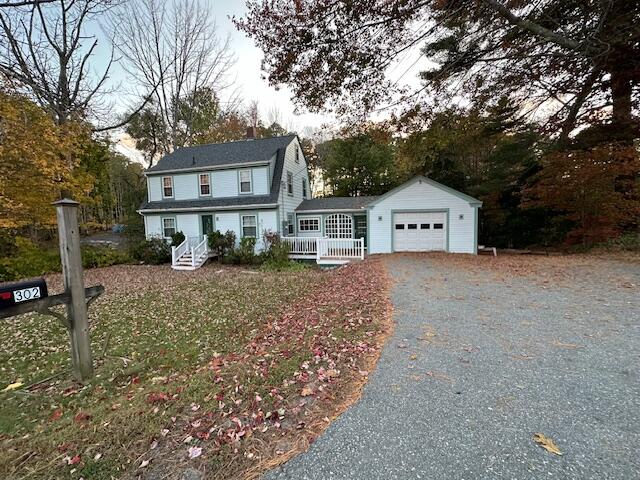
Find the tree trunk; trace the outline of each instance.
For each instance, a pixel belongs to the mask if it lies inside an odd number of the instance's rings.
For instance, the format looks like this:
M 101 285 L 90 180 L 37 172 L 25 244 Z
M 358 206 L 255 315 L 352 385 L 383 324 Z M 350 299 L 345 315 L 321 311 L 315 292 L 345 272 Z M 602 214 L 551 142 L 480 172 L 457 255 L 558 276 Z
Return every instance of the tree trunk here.
M 632 84 L 630 72 L 625 70 L 619 70 L 614 68 L 610 70 L 610 87 L 612 99 L 612 123 L 616 130 L 620 135 L 622 140 L 632 142 L 634 135 L 634 129 L 632 113 Z

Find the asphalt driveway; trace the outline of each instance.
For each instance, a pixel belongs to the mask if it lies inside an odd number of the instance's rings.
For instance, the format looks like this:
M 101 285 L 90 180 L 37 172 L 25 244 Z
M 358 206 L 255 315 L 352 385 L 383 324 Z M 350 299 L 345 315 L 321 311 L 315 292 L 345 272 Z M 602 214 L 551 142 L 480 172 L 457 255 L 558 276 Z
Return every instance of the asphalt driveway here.
M 395 282 L 393 293 L 395 332 L 385 347 L 360 401 L 333 423 L 308 451 L 266 475 L 268 479 L 587 479 L 640 479 L 640 265 L 616 261 L 574 258 L 499 258 L 440 255 L 397 255 L 385 258 Z M 558 457 L 537 446 L 532 437 L 537 431 L 553 439 L 564 455 Z

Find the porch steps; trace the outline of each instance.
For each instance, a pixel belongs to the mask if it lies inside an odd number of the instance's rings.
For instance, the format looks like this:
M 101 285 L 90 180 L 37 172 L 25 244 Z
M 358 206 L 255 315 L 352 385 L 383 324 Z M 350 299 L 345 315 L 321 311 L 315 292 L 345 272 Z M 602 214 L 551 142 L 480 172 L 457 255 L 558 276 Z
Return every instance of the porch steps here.
M 201 267 L 207 261 L 208 257 L 208 253 L 205 253 L 196 258 L 195 267 L 193 264 L 192 259 L 192 255 L 191 251 L 187 251 L 187 252 L 178 258 L 176 262 L 172 265 L 172 269 L 177 270 L 195 270 Z

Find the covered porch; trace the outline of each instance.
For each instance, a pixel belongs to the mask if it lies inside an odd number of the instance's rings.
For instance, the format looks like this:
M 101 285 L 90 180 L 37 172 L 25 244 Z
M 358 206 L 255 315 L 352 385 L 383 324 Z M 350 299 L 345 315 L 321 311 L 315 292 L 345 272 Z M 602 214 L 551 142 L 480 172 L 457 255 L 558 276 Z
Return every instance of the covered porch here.
M 355 260 L 364 259 L 368 241 L 368 218 L 366 206 L 374 197 L 330 197 L 304 200 L 295 212 L 293 235 L 282 238 L 290 246 L 290 257 L 296 259 L 315 259 L 318 264 L 340 264 Z

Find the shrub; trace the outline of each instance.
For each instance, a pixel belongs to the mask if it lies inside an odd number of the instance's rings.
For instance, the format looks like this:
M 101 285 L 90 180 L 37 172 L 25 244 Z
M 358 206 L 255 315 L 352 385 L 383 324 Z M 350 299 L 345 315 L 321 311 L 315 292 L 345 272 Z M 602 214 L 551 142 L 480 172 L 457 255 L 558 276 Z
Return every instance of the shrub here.
M 211 252 L 219 258 L 222 258 L 229 255 L 234 249 L 236 241 L 236 236 L 234 232 L 229 230 L 224 235 L 218 230 L 208 233 L 208 245 Z
M 60 271 L 61 267 L 58 249 L 50 247 L 42 247 L 35 244 L 27 238 L 20 237 L 16 237 L 13 252 L 6 256 L 0 259 L 0 281 L 9 281 L 38 276 L 52 272 Z
M 280 236 L 277 232 L 265 231 L 263 238 L 265 249 L 262 253 L 261 256 L 266 269 L 273 270 L 279 270 L 288 268 L 291 263 L 288 256 L 290 251 L 288 243 L 283 242 Z
M 251 265 L 257 263 L 258 259 L 255 252 L 256 239 L 251 237 L 243 237 L 241 240 L 238 248 L 233 249 L 224 259 L 227 262 L 237 264 Z
M 137 242 L 132 245 L 130 253 L 133 258 L 146 264 L 157 265 L 169 262 L 171 259 L 171 247 L 160 237 L 153 237 L 147 240 L 142 240 Z
M 107 246 L 82 246 L 82 256 L 84 268 L 93 268 L 110 266 L 120 264 L 129 263 L 131 262 L 131 258 L 126 251 L 121 250 Z
M 178 231 L 171 235 L 171 246 L 175 246 L 176 247 L 178 246 L 184 242 L 186 238 L 182 231 Z

